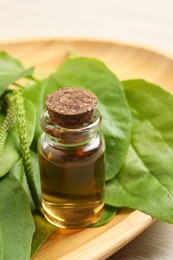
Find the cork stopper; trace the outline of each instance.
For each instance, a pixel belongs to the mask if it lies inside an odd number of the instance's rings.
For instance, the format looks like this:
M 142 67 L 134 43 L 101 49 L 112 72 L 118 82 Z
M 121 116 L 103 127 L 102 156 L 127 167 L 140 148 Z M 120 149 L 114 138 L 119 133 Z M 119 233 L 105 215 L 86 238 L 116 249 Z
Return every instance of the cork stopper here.
M 74 88 L 63 88 L 59 90 L 58 90 L 47 96 L 46 101 L 46 105 L 50 118 L 53 123 L 66 128 L 79 128 L 86 124 L 92 119 L 97 103 L 97 97 L 92 93 L 88 91 L 82 89 Z

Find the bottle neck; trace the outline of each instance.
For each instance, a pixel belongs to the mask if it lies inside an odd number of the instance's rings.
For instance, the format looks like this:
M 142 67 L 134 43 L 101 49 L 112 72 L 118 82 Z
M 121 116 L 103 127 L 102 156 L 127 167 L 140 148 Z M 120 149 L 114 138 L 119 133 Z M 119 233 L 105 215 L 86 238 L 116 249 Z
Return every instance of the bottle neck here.
M 45 133 L 47 139 L 52 142 L 53 145 L 74 146 L 85 144 L 89 142 L 97 136 L 97 133 L 100 126 L 101 120 L 101 116 L 97 109 L 91 121 L 86 125 L 85 125 L 81 128 L 74 129 L 64 128 L 51 122 L 51 121 L 48 113 L 46 109 L 41 115 L 40 119 L 41 121 L 41 126 Z

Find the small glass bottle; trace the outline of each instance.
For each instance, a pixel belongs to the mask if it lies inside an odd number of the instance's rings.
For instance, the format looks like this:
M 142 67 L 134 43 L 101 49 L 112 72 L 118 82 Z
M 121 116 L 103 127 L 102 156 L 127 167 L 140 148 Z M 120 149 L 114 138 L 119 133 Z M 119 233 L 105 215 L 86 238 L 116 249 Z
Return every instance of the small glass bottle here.
M 44 110 L 41 116 L 41 125 L 44 132 L 40 138 L 38 148 L 40 171 L 42 195 L 42 204 L 45 217 L 53 224 L 59 227 L 66 228 L 80 228 L 88 226 L 95 222 L 101 217 L 104 206 L 104 199 L 105 165 L 105 144 L 103 136 L 99 131 L 101 120 L 101 114 L 96 110 L 92 119 L 90 122 L 81 128 L 74 129 L 64 128 L 51 122 L 50 116 L 47 110 Z

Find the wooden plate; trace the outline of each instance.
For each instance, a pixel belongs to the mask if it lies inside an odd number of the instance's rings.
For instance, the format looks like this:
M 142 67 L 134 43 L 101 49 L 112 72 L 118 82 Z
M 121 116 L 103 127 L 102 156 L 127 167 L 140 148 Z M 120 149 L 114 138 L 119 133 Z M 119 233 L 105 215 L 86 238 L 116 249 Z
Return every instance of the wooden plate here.
M 65 39 L 52 39 L 48 40 L 35 40 L 5 43 L 0 43 L 0 49 L 8 52 L 15 57 L 21 60 L 26 67 L 36 65 L 36 71 L 53 71 L 63 60 L 67 58 L 70 49 L 75 49 L 79 56 L 94 57 L 100 59 L 105 62 L 110 69 L 115 72 L 119 79 L 139 78 L 143 78 L 154 83 L 159 84 L 169 91 L 173 92 L 173 78 L 172 74 L 173 66 L 173 60 L 161 54 L 138 47 L 118 43 L 98 41 Z M 139 211 L 124 209 L 111 221 L 106 225 L 95 229 L 89 228 L 81 230 L 74 230 L 57 229 L 43 245 L 32 260 L 78 260 L 105 259 L 117 251 L 133 239 L 153 223 L 153 219 L 149 216 Z

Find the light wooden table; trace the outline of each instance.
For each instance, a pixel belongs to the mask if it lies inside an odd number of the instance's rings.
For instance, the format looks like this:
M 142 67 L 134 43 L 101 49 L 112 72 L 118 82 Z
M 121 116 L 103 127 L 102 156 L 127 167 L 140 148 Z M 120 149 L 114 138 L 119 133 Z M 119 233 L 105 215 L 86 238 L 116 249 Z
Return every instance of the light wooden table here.
M 119 251 L 110 257 L 109 260 L 172 260 L 173 258 L 173 225 L 164 223 L 159 221 L 155 223 L 135 239 Z
M 166 52 L 173 52 L 173 0 L 79 0 L 24 0 L 0 0 L 0 40 L 16 39 L 23 38 L 33 38 L 61 36 L 68 36 L 91 37 L 111 39 L 121 41 L 133 42 L 139 44 L 150 46 L 154 49 L 161 49 Z M 158 221 L 125 247 L 108 259 L 113 260 L 118 259 L 131 260 L 173 260 L 173 225 L 166 224 Z

